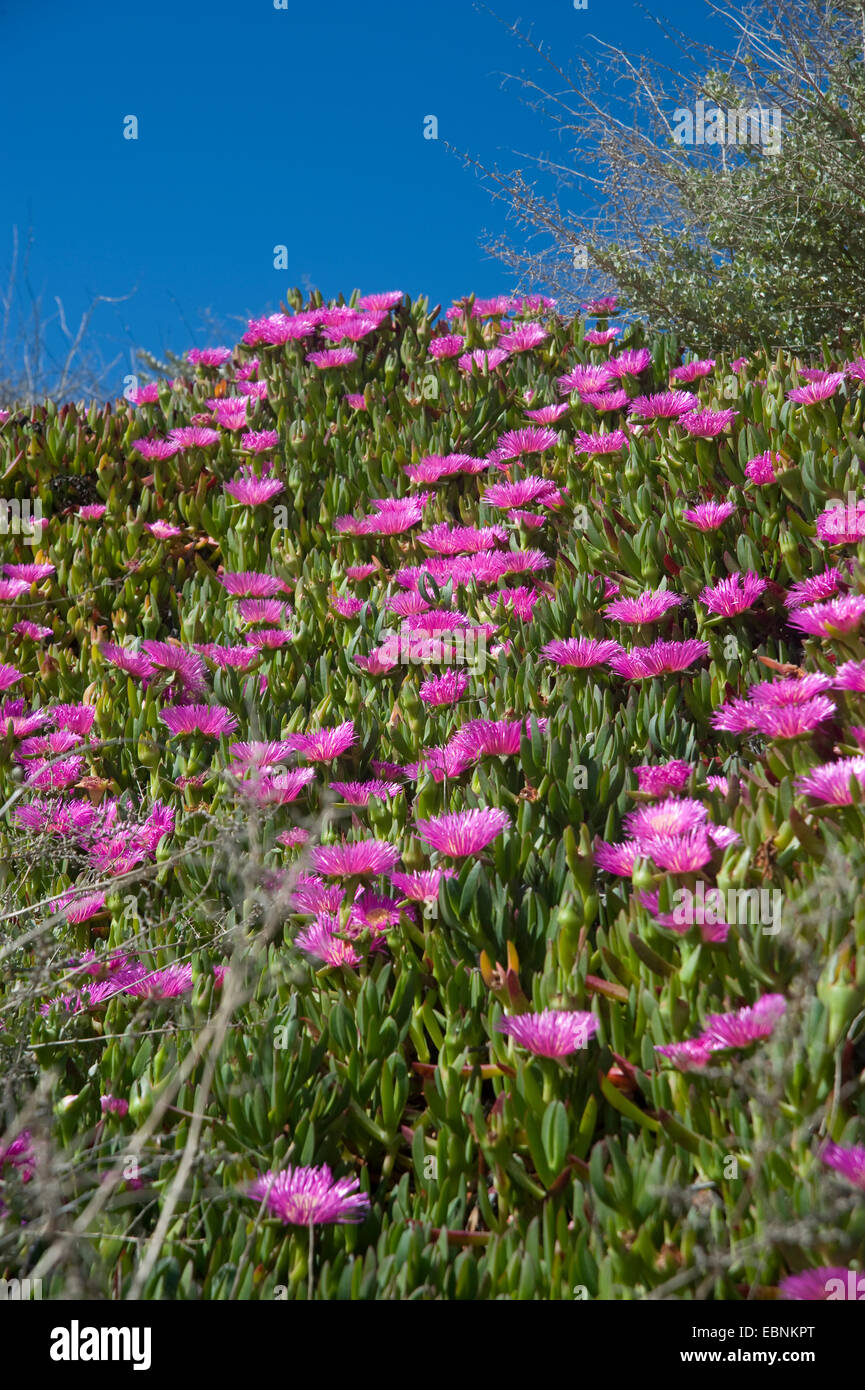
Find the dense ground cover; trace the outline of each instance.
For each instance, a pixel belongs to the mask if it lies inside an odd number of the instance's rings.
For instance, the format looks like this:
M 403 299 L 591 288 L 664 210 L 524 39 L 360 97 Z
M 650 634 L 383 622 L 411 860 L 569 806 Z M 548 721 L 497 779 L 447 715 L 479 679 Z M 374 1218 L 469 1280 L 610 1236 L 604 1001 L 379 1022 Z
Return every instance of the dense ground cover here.
M 3 808 L 0 939 L 0 1275 L 43 1277 L 48 1297 L 490 1299 L 824 1297 L 832 1270 L 861 1269 L 863 1159 L 865 661 L 863 344 L 807 367 L 785 356 L 683 363 L 676 342 L 631 325 L 616 337 L 614 303 L 567 322 L 543 299 L 466 302 L 443 316 L 394 293 L 331 306 L 293 296 L 286 313 L 252 322 L 238 347 L 189 353 L 181 375 L 137 388 L 134 403 L 0 411 L 0 465 L 11 518 L 2 545 Z

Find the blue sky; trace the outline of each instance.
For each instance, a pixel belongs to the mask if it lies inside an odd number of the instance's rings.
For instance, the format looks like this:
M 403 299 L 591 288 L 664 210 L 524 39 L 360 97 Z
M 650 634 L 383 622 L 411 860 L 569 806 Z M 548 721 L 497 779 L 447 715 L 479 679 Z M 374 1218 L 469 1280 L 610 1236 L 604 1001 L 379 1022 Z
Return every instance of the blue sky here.
M 397 288 L 445 304 L 471 290 L 483 295 L 515 289 L 512 274 L 484 253 L 481 237 L 504 228 L 504 215 L 475 176 L 444 148 L 444 139 L 488 163 L 519 164 L 510 152 L 552 149 L 550 130 L 501 83 L 501 71 L 534 70 L 533 57 L 470 0 L 388 0 L 371 4 L 290 0 L 278 11 L 271 0 L 145 1 L 139 4 L 0 1 L 0 41 L 6 62 L 0 92 L 1 226 L 0 273 L 8 267 L 12 225 L 32 230 L 31 283 L 49 305 L 60 294 L 71 323 L 96 294 L 132 297 L 98 309 L 90 339 L 105 359 L 124 354 L 108 386 L 119 391 L 135 345 L 159 353 L 238 338 L 244 317 L 276 310 L 287 287 L 319 287 L 326 295 Z M 590 34 L 634 49 L 658 48 L 657 30 L 630 0 L 592 0 L 578 12 L 570 0 L 491 0 L 491 7 L 507 22 L 520 18 L 567 63 L 589 47 Z M 667 0 L 655 13 L 684 28 L 706 32 L 706 20 L 696 0 Z M 422 138 L 425 115 L 439 119 L 439 142 Z M 289 270 L 274 270 L 273 246 L 287 245 Z M 123 139 L 123 119 L 138 117 L 138 140 Z M 201 317 L 209 311 L 222 333 Z

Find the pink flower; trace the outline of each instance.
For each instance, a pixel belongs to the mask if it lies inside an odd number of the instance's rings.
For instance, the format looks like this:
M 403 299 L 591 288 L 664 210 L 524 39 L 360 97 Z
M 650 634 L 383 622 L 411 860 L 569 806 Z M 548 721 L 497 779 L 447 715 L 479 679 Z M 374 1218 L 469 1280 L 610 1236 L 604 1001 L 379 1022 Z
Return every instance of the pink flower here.
M 238 721 L 228 710 L 220 706 L 196 705 L 192 704 L 176 706 L 162 710 L 158 715 L 173 736 L 197 733 L 212 737 L 218 737 L 223 734 L 233 732 L 238 726 Z
M 559 493 L 555 484 L 549 480 L 538 476 L 530 475 L 517 482 L 494 484 L 486 488 L 481 500 L 487 505 L 502 509 L 521 507 L 527 503 L 536 501 L 541 505 L 546 505 Z
M 501 335 L 499 339 L 500 346 L 510 352 L 520 352 L 533 349 L 538 346 L 549 337 L 549 332 L 536 323 L 527 323 L 519 326 Z
M 8 664 L 0 663 L 0 691 L 6 690 L 23 678 L 23 673 L 13 666 Z
M 421 701 L 432 706 L 443 706 L 452 704 L 462 698 L 469 686 L 469 675 L 466 671 L 450 670 L 439 676 L 432 676 L 421 683 L 418 693 Z
M 526 418 L 542 425 L 551 425 L 557 422 L 562 416 L 567 414 L 569 407 L 567 403 L 550 405 L 537 409 L 525 411 Z
M 590 433 L 578 431 L 575 442 L 575 451 L 579 454 L 594 456 L 604 455 L 617 452 L 628 447 L 628 437 L 622 429 L 608 432 Z
M 711 1055 L 709 1044 L 698 1038 L 668 1045 L 655 1045 L 654 1050 L 669 1059 L 678 1070 L 687 1071 L 704 1068 L 707 1064 Z
M 539 1013 L 529 1013 L 501 1018 L 497 1026 L 499 1031 L 511 1037 L 519 1045 L 537 1055 L 553 1058 L 563 1057 L 586 1047 L 590 1038 L 597 1032 L 598 1020 L 591 1012 L 547 1009 Z
M 249 571 L 245 572 L 225 572 L 219 580 L 225 591 L 234 596 L 270 597 L 287 589 L 286 584 L 275 576 Z
M 692 509 L 684 509 L 683 514 L 684 519 L 697 527 L 701 531 L 708 531 L 719 528 L 736 510 L 735 505 L 730 502 L 705 502 Z
M 346 803 L 352 805 L 366 806 L 372 797 L 383 800 L 393 797 L 402 793 L 404 789 L 401 784 L 374 779 L 367 782 L 330 782 L 329 787 Z
M 783 995 L 777 994 L 763 995 L 753 1006 L 742 1008 L 732 1013 L 709 1016 L 702 1038 L 713 1051 L 734 1047 L 743 1047 L 758 1039 L 768 1037 L 786 1010 L 786 1002 Z
M 770 484 L 776 481 L 774 466 L 779 460 L 779 455 L 767 450 L 764 453 L 748 461 L 745 467 L 745 475 L 756 484 L 761 485 Z
M 792 704 L 802 704 L 832 688 L 833 682 L 830 677 L 819 673 L 809 673 L 799 677 L 754 683 L 748 690 L 748 699 L 761 705 L 777 707 Z
M 583 312 L 591 316 L 607 317 L 618 312 L 617 308 L 618 296 L 614 295 L 599 298 L 591 301 L 582 306 Z
M 335 760 L 355 744 L 358 739 L 352 721 L 346 721 L 337 726 L 327 728 L 308 734 L 294 734 L 289 737 L 294 749 L 312 762 L 326 762 Z
M 681 834 L 665 834 L 643 839 L 640 843 L 642 853 L 648 856 L 657 867 L 675 873 L 688 873 L 700 869 L 711 859 L 713 851 L 704 827 L 697 828 Z
M 558 445 L 558 433 L 552 429 L 540 427 L 528 427 L 507 432 L 499 438 L 495 451 L 496 458 L 501 462 L 531 454 L 544 452 Z
M 691 361 L 672 369 L 670 373 L 670 379 L 684 384 L 688 384 L 711 373 L 715 365 L 715 359 L 704 359 Z
M 466 340 L 463 336 L 451 334 L 435 338 L 429 344 L 429 354 L 438 360 L 461 355 Z
M 609 639 L 594 639 L 581 637 L 562 640 L 554 640 L 547 643 L 541 650 L 540 655 L 562 666 L 584 669 L 608 662 L 612 656 L 623 651 L 618 643 Z
M 676 418 L 699 408 L 699 400 L 691 393 L 679 390 L 635 397 L 630 404 L 629 416 L 645 419 Z
M 244 622 L 252 624 L 259 623 L 280 624 L 289 605 L 281 600 L 270 598 L 265 599 L 243 599 L 238 602 L 237 607 L 238 614 Z
M 195 694 L 204 693 L 207 687 L 206 673 L 201 656 L 172 643 L 149 640 L 144 640 L 141 645 L 145 657 L 152 663 L 152 667 L 172 673 L 183 691 Z
M 506 812 L 492 808 L 482 808 L 460 812 L 441 815 L 426 819 L 418 819 L 415 823 L 418 831 L 431 847 L 450 857 L 464 857 L 476 854 L 501 833 L 511 822 Z
M 306 1227 L 317 1224 L 355 1222 L 362 1220 L 369 1208 L 369 1198 L 358 1191 L 360 1181 L 354 1177 L 334 1180 L 329 1167 L 288 1167 L 276 1174 L 270 1170 L 257 1178 L 247 1193 L 255 1201 L 264 1201 L 269 1215 L 276 1217 L 284 1224 Z
M 240 791 L 259 805 L 284 805 L 296 801 L 306 786 L 316 778 L 313 768 L 298 768 L 289 771 L 281 772 L 274 776 L 262 775 L 257 768 L 251 777 L 240 784 Z
M 673 760 L 663 765 L 642 765 L 635 768 L 639 790 L 653 796 L 665 796 L 668 792 L 681 790 L 689 781 L 692 769 L 689 763 L 679 760 Z
M 642 348 L 640 349 L 628 349 L 613 357 L 609 358 L 607 365 L 615 377 L 620 378 L 624 375 L 638 376 L 650 366 L 652 361 L 651 353 L 648 349 Z
M 311 852 L 311 862 L 316 871 L 328 877 L 342 878 L 366 877 L 390 871 L 400 858 L 399 849 L 390 843 L 373 839 L 352 841 L 343 840 L 334 844 L 315 846 Z
M 643 624 L 653 622 L 662 617 L 669 609 L 683 603 L 681 598 L 664 589 L 654 591 L 648 590 L 633 598 L 620 598 L 607 605 L 605 611 L 609 617 L 630 624 Z
M 860 499 L 852 503 L 831 505 L 816 518 L 817 537 L 827 545 L 857 543 L 865 537 L 865 499 Z
M 670 797 L 654 805 L 642 806 L 626 815 L 624 823 L 629 836 L 636 839 L 684 833 L 696 829 L 707 820 L 707 809 L 697 799 Z
M 95 520 L 100 520 L 105 514 L 108 508 L 103 504 L 88 504 L 80 508 L 76 514 L 79 519 L 84 521 Z
M 852 631 L 858 627 L 865 612 L 865 595 L 850 594 L 802 608 L 791 616 L 789 620 L 790 624 L 812 635 L 818 635 L 831 638 L 837 634 Z
M 331 609 L 343 618 L 352 618 L 357 616 L 366 606 L 365 602 L 352 595 L 344 595 L 332 594 L 329 601 Z
M 253 431 L 242 434 L 240 442 L 241 448 L 244 452 L 258 454 L 267 452 L 277 447 L 278 441 L 278 431 L 274 430 L 267 431 Z
M 827 1141 L 820 1153 L 822 1162 L 841 1174 L 857 1187 L 865 1190 L 865 1147 L 861 1146 L 846 1147 Z
M 14 624 L 12 630 L 16 634 L 27 637 L 35 641 L 39 641 L 45 638 L 53 635 L 53 629 L 35 624 L 27 620 L 23 620 Z
M 808 774 L 798 777 L 795 784 L 797 792 L 809 795 L 827 804 L 840 806 L 853 804 L 851 784 L 859 786 L 860 792 L 865 791 L 865 756 L 855 756 L 815 767 Z
M 241 470 L 236 479 L 225 484 L 225 491 L 241 504 L 251 506 L 264 504 L 283 491 L 283 484 L 275 478 L 259 478 L 250 470 Z
M 622 330 L 618 327 L 611 327 L 605 330 L 589 330 L 584 335 L 583 341 L 590 346 L 605 346 L 618 336 Z
M 700 596 L 700 600 L 711 612 L 727 616 L 734 616 L 750 608 L 767 586 L 767 581 L 759 577 L 752 571 L 743 574 L 736 572 L 713 587 L 705 587 Z
M 85 735 L 90 732 L 95 716 L 96 711 L 94 706 L 68 703 L 53 706 L 50 711 L 50 716 L 55 729 L 68 729 L 75 733 Z
M 343 966 L 355 967 L 360 963 L 362 958 L 350 941 L 338 935 L 339 921 L 336 916 L 322 912 L 313 923 L 299 932 L 295 938 L 295 945 L 307 954 L 316 957 L 332 968 Z
M 245 647 L 232 647 L 215 644 L 197 644 L 197 650 L 216 666 L 220 669 L 247 669 L 257 658 L 257 653 Z
M 421 459 L 419 463 L 404 465 L 404 470 L 412 483 L 434 483 L 445 477 L 449 477 L 464 473 L 478 474 L 491 466 L 486 458 L 476 458 L 466 454 L 439 455 L 429 455 Z
M 811 732 L 822 722 L 831 717 L 835 711 L 834 703 L 823 695 L 800 704 L 777 707 L 754 705 L 752 709 L 753 727 L 773 739 L 796 738 Z
M 351 348 L 338 348 L 308 353 L 305 360 L 322 369 L 330 369 L 348 366 L 358 360 L 358 354 L 356 350 Z
M 679 418 L 679 422 L 692 437 L 709 438 L 715 437 L 720 434 L 728 427 L 739 412 L 731 409 L 718 411 L 704 408 L 690 411 Z
M 453 869 L 436 868 L 431 870 L 415 871 L 410 873 L 394 872 L 389 875 L 391 883 L 407 899 L 417 902 L 429 902 L 437 899 L 441 881 L 457 877 Z
M 834 1295 L 835 1289 L 839 1283 L 843 1289 L 848 1290 L 852 1273 L 855 1288 L 858 1282 L 856 1274 L 843 1267 L 822 1267 L 818 1269 L 809 1269 L 782 1279 L 778 1287 L 782 1299 L 790 1301 L 823 1301 L 829 1299 L 831 1287 Z M 844 1298 L 848 1296 L 845 1291 Z
M 143 438 L 132 442 L 132 448 L 144 458 L 150 460 L 165 460 L 174 456 L 179 451 L 179 444 L 173 441 L 154 438 Z
M 830 398 L 835 394 L 845 378 L 844 371 L 836 373 L 829 373 L 820 381 L 812 381 L 805 387 L 796 388 L 787 392 L 787 399 L 804 404 L 815 404 Z
M 639 647 L 613 654 L 609 660 L 609 665 L 619 674 L 628 679 L 639 680 L 683 670 L 710 652 L 708 643 L 694 639 L 680 642 L 657 641 L 648 647 Z
M 616 379 L 614 372 L 605 364 L 580 364 L 572 369 L 569 373 L 556 379 L 556 385 L 560 394 L 567 395 L 575 391 L 581 393 L 600 393 L 608 391 L 613 385 Z
M 499 347 L 488 350 L 479 349 L 463 354 L 458 360 L 459 370 L 470 376 L 476 368 L 481 372 L 491 372 L 503 364 L 508 358 L 509 354 L 506 348 Z
M 174 429 L 169 432 L 169 442 L 175 446 L 175 451 L 196 447 L 201 449 L 218 443 L 221 437 L 219 431 L 211 428 L 193 425 Z
M 403 298 L 403 291 L 389 291 L 387 292 L 376 292 L 360 297 L 357 302 L 357 308 L 362 311 L 379 311 L 388 312 L 399 305 Z
M 220 367 L 231 358 L 232 352 L 230 348 L 222 346 L 200 350 L 192 348 L 187 354 L 187 359 L 191 365 L 202 365 L 210 367 Z
M 819 575 L 813 576 L 792 585 L 788 591 L 784 604 L 790 609 L 814 603 L 829 597 L 839 589 L 844 581 L 838 568 L 829 568 Z
M 628 405 L 630 399 L 624 390 L 617 390 L 606 393 L 598 392 L 582 392 L 580 396 L 582 404 L 587 405 L 602 413 L 625 409 Z

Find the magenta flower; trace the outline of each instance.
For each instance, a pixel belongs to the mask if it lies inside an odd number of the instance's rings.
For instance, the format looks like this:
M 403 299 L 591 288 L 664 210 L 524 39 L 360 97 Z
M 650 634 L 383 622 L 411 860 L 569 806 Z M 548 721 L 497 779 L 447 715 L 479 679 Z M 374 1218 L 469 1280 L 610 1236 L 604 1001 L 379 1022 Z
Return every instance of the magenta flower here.
M 290 740 L 282 741 L 264 741 L 256 742 L 236 741 L 229 744 L 229 757 L 241 769 L 255 768 L 259 770 L 281 764 L 294 752 L 294 745 Z
M 720 434 L 728 427 L 739 412 L 731 409 L 718 411 L 709 409 L 701 409 L 691 411 L 679 417 L 679 422 L 692 437 L 707 438 L 713 438 Z
M 95 707 L 90 705 L 66 703 L 53 706 L 50 711 L 50 716 L 55 729 L 68 729 L 75 733 L 85 735 L 90 732 L 96 713 Z
M 604 393 L 612 387 L 616 379 L 614 372 L 606 365 L 582 364 L 573 368 L 570 373 L 557 378 L 556 385 L 560 394 L 567 395 L 575 391 L 582 393 Z
M 854 503 L 842 504 L 838 502 L 830 506 L 816 518 L 817 537 L 827 545 L 857 543 L 865 537 L 865 499 L 859 499 Z
M 258 805 L 280 805 L 289 804 L 297 800 L 303 790 L 316 777 L 312 768 L 300 768 L 274 775 L 262 775 L 256 770 L 250 779 L 240 784 L 240 791 Z
M 628 349 L 615 356 L 609 358 L 607 365 L 612 373 L 619 379 L 624 375 L 638 376 L 651 365 L 652 358 L 649 349 L 643 348 L 639 349 Z
M 856 692 L 865 692 L 865 662 L 848 661 L 837 668 L 834 684 L 837 689 L 844 689 Z
M 450 670 L 439 676 L 432 676 L 421 683 L 418 693 L 421 701 L 432 706 L 444 706 L 452 704 L 462 698 L 468 688 L 469 676 L 466 671 Z
M 642 765 L 635 768 L 639 790 L 653 796 L 665 796 L 668 792 L 681 790 L 689 781 L 692 769 L 690 764 L 680 760 L 673 760 L 663 765 Z
M 399 849 L 390 843 L 373 839 L 352 841 L 343 840 L 334 844 L 314 847 L 311 852 L 311 859 L 314 869 L 327 877 L 336 878 L 366 877 L 386 872 L 393 868 L 400 857 Z
M 169 442 L 175 446 L 175 451 L 196 447 L 203 448 L 219 443 L 221 437 L 219 431 L 205 426 L 192 425 L 171 430 L 169 434 Z
M 547 1009 L 539 1013 L 528 1013 L 500 1018 L 497 1027 L 498 1031 L 509 1036 L 519 1045 L 537 1055 L 553 1058 L 563 1057 L 588 1046 L 588 1041 L 597 1032 L 598 1020 L 591 1012 L 572 1010 Z
M 365 602 L 352 595 L 331 594 L 329 601 L 330 607 L 337 615 L 347 619 L 355 617 L 366 607 Z
M 318 1224 L 356 1222 L 362 1220 L 369 1209 L 369 1198 L 358 1190 L 360 1181 L 354 1177 L 334 1180 L 329 1167 L 294 1167 L 290 1165 L 280 1172 L 268 1171 L 257 1178 L 247 1193 L 253 1200 L 265 1202 L 268 1213 L 288 1225 L 309 1226 Z
M 315 921 L 298 933 L 295 938 L 295 945 L 306 954 L 313 956 L 334 969 L 341 966 L 356 967 L 363 959 L 349 940 L 339 934 L 339 918 L 323 911 L 316 917 Z
M 458 356 L 462 353 L 466 338 L 460 335 L 450 334 L 433 339 L 429 346 L 429 354 L 437 359 L 443 359 Z
M 702 1037 L 709 1045 L 712 1051 L 735 1047 L 744 1047 L 756 1040 L 770 1036 L 776 1024 L 785 1013 L 786 1002 L 782 994 L 768 994 L 761 997 L 753 1006 L 745 1007 L 728 1014 L 710 1015 Z
M 797 738 L 810 733 L 822 722 L 831 717 L 835 711 L 834 703 L 824 695 L 801 703 L 776 707 L 757 704 L 752 706 L 753 727 L 773 739 Z
M 346 803 L 352 805 L 367 806 L 372 797 L 384 800 L 400 794 L 405 790 L 401 784 L 374 779 L 367 782 L 330 782 L 329 787 Z
M 100 643 L 99 650 L 102 656 L 111 664 L 143 681 L 148 682 L 155 672 L 155 666 L 145 654 L 113 643 Z
M 521 737 L 531 737 L 531 720 L 503 721 L 476 719 L 467 722 L 460 727 L 448 745 L 449 752 L 459 761 L 464 761 L 466 766 L 484 756 L 511 756 L 520 753 Z M 536 719 L 540 734 L 545 735 L 548 727 L 548 719 Z
M 748 571 L 743 575 L 737 571 L 713 587 L 706 586 L 700 596 L 700 600 L 711 612 L 729 617 L 739 614 L 752 606 L 767 586 L 767 581 L 757 576 L 754 572 Z
M 582 392 L 580 398 L 582 403 L 591 407 L 601 413 L 606 413 L 624 409 L 628 406 L 630 399 L 624 389 L 606 392 Z
M 639 680 L 684 670 L 709 652 L 709 644 L 694 638 L 679 642 L 659 640 L 647 647 L 639 647 L 613 654 L 609 660 L 609 665 L 619 674 L 628 679 Z
M 376 292 L 360 297 L 357 302 L 357 308 L 362 311 L 388 312 L 400 304 L 403 297 L 403 291 L 390 291 L 386 292 Z
M 355 744 L 357 739 L 353 721 L 346 721 L 337 726 L 322 729 L 309 734 L 290 734 L 290 741 L 294 749 L 312 762 L 326 762 L 335 760 Z
M 769 449 L 762 454 L 753 458 L 746 463 L 745 474 L 751 481 L 758 485 L 770 484 L 776 482 L 775 466 L 780 462 L 780 457 L 777 453 L 773 454 Z
M 835 395 L 845 377 L 845 372 L 828 373 L 822 380 L 809 382 L 807 386 L 793 389 L 787 392 L 787 399 L 806 405 L 815 404 L 828 399 Z
M 391 884 L 406 898 L 415 902 L 430 902 L 437 899 L 440 885 L 443 879 L 457 877 L 453 869 L 436 868 L 408 873 L 402 872 L 394 872 L 389 875 Z
M 250 571 L 244 572 L 226 572 L 221 576 L 219 581 L 225 590 L 233 596 L 270 597 L 287 589 L 286 583 L 274 576 Z
M 441 815 L 426 819 L 417 819 L 415 823 L 418 831 L 431 847 L 450 857 L 464 857 L 476 854 L 494 839 L 511 824 L 510 817 L 501 809 L 485 808 Z
M 84 893 L 76 896 L 73 890 L 59 897 L 56 904 L 58 912 L 63 911 L 68 921 L 74 924 L 78 924 L 88 920 L 102 911 L 105 907 L 106 897 L 105 893 L 99 892 Z
M 4 691 L 8 689 L 18 681 L 23 678 L 23 673 L 13 666 L 5 663 L 0 663 L 0 691 Z
M 466 473 L 474 475 L 486 470 L 490 467 L 490 462 L 485 458 L 478 458 L 465 454 L 458 453 L 446 455 L 431 455 L 423 457 L 417 464 L 404 465 L 404 471 L 412 483 L 436 483 L 442 478 Z
M 672 369 L 670 373 L 670 379 L 683 384 L 688 384 L 711 373 L 715 366 L 715 359 L 704 359 L 691 361 Z
M 809 795 L 827 804 L 836 805 L 851 805 L 853 801 L 851 782 L 858 785 L 860 792 L 865 791 L 865 756 L 855 756 L 815 767 L 807 774 L 797 778 L 795 786 L 798 792 Z
M 168 642 L 145 640 L 141 645 L 144 654 L 154 667 L 169 672 L 176 677 L 178 685 L 185 691 L 194 694 L 203 694 L 207 688 L 206 671 L 200 655 Z
M 693 509 L 684 509 L 683 518 L 704 532 L 717 529 L 737 510 L 732 502 L 712 502 L 700 503 Z
M 507 533 L 504 527 L 497 525 L 483 527 L 467 526 L 450 526 L 447 522 L 442 522 L 417 535 L 417 540 L 426 548 L 442 555 L 472 554 L 493 549 L 498 545 L 507 543 Z M 399 611 L 393 607 L 391 611 Z
M 351 348 L 337 348 L 307 353 L 306 360 L 311 364 L 325 370 L 330 369 L 349 366 L 358 360 L 358 354 L 356 350 Z
M 278 445 L 278 431 L 274 430 L 266 431 L 252 431 L 242 434 L 240 442 L 241 448 L 244 452 L 258 454 L 270 451 Z
M 478 349 L 460 356 L 458 360 L 458 368 L 467 375 L 473 374 L 476 368 L 481 372 L 492 372 L 508 360 L 509 354 L 507 348 L 499 347 L 488 350 Z
M 654 805 L 642 806 L 626 815 L 624 825 L 630 837 L 636 839 L 656 836 L 680 834 L 696 829 L 706 821 L 707 809 L 696 799 L 670 797 Z
M 820 1154 L 823 1163 L 840 1173 L 857 1187 L 865 1190 L 865 1146 L 844 1147 L 829 1141 L 824 1146 Z
M 522 586 L 500 589 L 493 596 L 496 602 L 501 604 L 515 616 L 526 622 L 532 621 L 534 607 L 543 595 L 539 591 Z
M 859 626 L 865 613 L 865 595 L 849 594 L 800 609 L 789 618 L 790 624 L 809 634 L 831 638 L 838 634 L 853 631 Z
M 789 589 L 785 598 L 785 605 L 789 608 L 796 608 L 815 603 L 827 598 L 836 592 L 844 582 L 840 571 L 833 567 L 820 574 L 795 583 Z
M 777 707 L 792 704 L 803 704 L 831 688 L 833 684 L 832 678 L 820 673 L 809 673 L 799 677 L 754 683 L 748 690 L 748 699 L 761 705 Z
M 611 327 L 605 330 L 590 330 L 585 333 L 583 340 L 587 345 L 594 346 L 605 346 L 618 336 L 622 330 L 618 327 Z
M 523 507 L 526 503 L 537 502 L 541 505 L 546 505 L 558 495 L 558 489 L 553 481 L 537 476 L 530 475 L 517 482 L 493 484 L 487 487 L 481 499 L 487 505 L 502 509 Z
M 220 669 L 247 669 L 257 658 L 258 654 L 247 647 L 232 647 L 216 644 L 198 644 L 197 648 L 207 660 L 211 662 Z
M 540 655 L 554 662 L 558 665 L 580 669 L 589 668 L 609 661 L 612 656 L 622 652 L 620 645 L 611 639 L 581 638 L 549 641 L 541 650 Z
M 588 315 L 592 316 L 605 317 L 617 313 L 618 295 L 603 297 L 590 301 L 582 306 L 583 312 Z
M 519 326 L 506 333 L 502 333 L 499 339 L 500 346 L 510 352 L 520 352 L 533 349 L 538 346 L 549 337 L 549 333 L 538 323 L 527 323 Z
M 236 479 L 225 484 L 225 491 L 241 504 L 251 506 L 264 504 L 283 491 L 283 485 L 279 480 L 272 478 L 260 478 L 250 470 L 241 470 Z
M 45 638 L 53 635 L 53 629 L 33 623 L 28 620 L 23 620 L 13 624 L 12 631 L 17 634 L 29 638 L 34 641 L 40 641 Z
M 347 566 L 344 571 L 346 579 L 352 582 L 357 582 L 364 581 L 377 571 L 378 566 L 374 561 L 366 564 Z
M 293 829 L 282 833 L 277 838 L 278 842 L 288 848 L 293 848 L 303 846 L 308 842 L 309 836 L 309 832 L 300 826 Z
M 614 430 L 609 432 L 589 433 L 578 431 L 575 441 L 575 451 L 579 454 L 598 456 L 619 452 L 628 447 L 628 438 L 623 430 Z
M 641 624 L 653 622 L 662 617 L 670 608 L 680 605 L 683 599 L 664 589 L 654 591 L 648 590 L 633 598 L 620 598 L 607 605 L 605 611 L 609 617 L 630 624 Z
M 231 358 L 232 352 L 230 348 L 224 346 L 202 349 L 191 349 L 187 354 L 187 359 L 191 365 L 204 365 L 210 367 L 219 367 Z
M 699 400 L 691 393 L 679 389 L 665 392 L 635 397 L 630 404 L 629 416 L 642 419 L 676 418 L 699 408 Z
M 251 624 L 258 623 L 277 624 L 281 623 L 288 606 L 284 601 L 272 598 L 266 599 L 243 599 L 238 602 L 237 609 L 239 615 L 243 621 Z
M 641 853 L 650 858 L 655 866 L 673 873 L 689 873 L 700 869 L 711 859 L 713 851 L 704 827 L 699 827 L 681 834 L 664 834 L 639 840 Z
M 495 455 L 499 462 L 543 452 L 558 445 L 558 433 L 552 429 L 540 427 L 528 427 L 521 429 L 508 431 L 499 438 L 495 451 Z
M 92 520 L 100 520 L 105 514 L 108 508 L 103 504 L 88 504 L 80 508 L 76 514 L 79 519 L 87 521 Z
M 816 1269 L 810 1269 L 794 1275 L 788 1275 L 780 1281 L 779 1288 L 782 1299 L 789 1301 L 821 1301 L 830 1300 L 830 1289 L 832 1298 L 837 1298 L 837 1287 L 839 1283 L 844 1290 L 849 1290 L 851 1276 L 853 1280 L 854 1289 L 858 1287 L 858 1277 L 855 1272 L 842 1267 L 823 1267 Z M 859 1298 L 858 1294 L 854 1292 L 850 1297 Z M 845 1299 L 849 1294 L 845 1293 L 840 1296 Z
M 133 442 L 132 448 L 144 458 L 150 460 L 164 460 L 174 457 L 179 450 L 179 444 L 171 440 L 166 440 L 155 438 L 143 438 Z
M 218 737 L 223 734 L 233 732 L 238 726 L 238 721 L 228 710 L 218 705 L 214 706 L 190 704 L 171 707 L 160 711 L 159 717 L 167 727 L 172 736 L 176 736 L 199 733 L 211 737 Z

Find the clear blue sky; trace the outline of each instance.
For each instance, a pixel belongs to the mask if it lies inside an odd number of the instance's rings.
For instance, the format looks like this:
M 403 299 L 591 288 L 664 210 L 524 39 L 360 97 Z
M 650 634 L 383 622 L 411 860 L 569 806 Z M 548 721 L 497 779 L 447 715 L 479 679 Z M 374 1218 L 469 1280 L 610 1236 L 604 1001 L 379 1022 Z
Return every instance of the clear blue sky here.
M 319 287 L 326 295 L 397 288 L 444 304 L 471 290 L 484 295 L 513 290 L 512 275 L 482 251 L 481 234 L 502 229 L 504 212 L 441 141 L 447 140 L 488 163 L 519 164 L 510 152 L 552 149 L 548 127 L 501 84 L 501 71 L 534 70 L 532 56 L 470 0 L 386 0 L 370 4 L 289 0 L 287 10 L 275 10 L 273 0 L 143 0 L 136 4 L 98 0 L 0 0 L 0 46 L 4 58 L 0 98 L 0 273 L 8 264 L 12 226 L 34 230 L 31 282 L 49 306 L 59 293 L 71 322 L 96 293 L 133 297 L 97 311 L 91 337 L 105 358 L 125 354 L 115 373 L 118 391 L 133 346 L 180 352 L 218 340 L 235 341 L 244 327 L 232 318 L 274 311 L 288 286 Z M 658 46 L 657 31 L 630 0 L 593 0 L 579 12 L 566 0 L 491 0 L 491 7 L 508 22 L 522 17 L 566 64 L 595 36 L 638 49 Z M 691 31 L 708 28 L 698 0 L 666 0 L 653 11 Z M 423 119 L 431 113 L 438 117 L 440 142 L 423 139 Z M 273 246 L 288 246 L 289 271 L 273 269 Z M 123 139 L 123 117 L 138 116 L 139 140 Z M 208 330 L 200 315 L 209 309 L 225 332 Z

